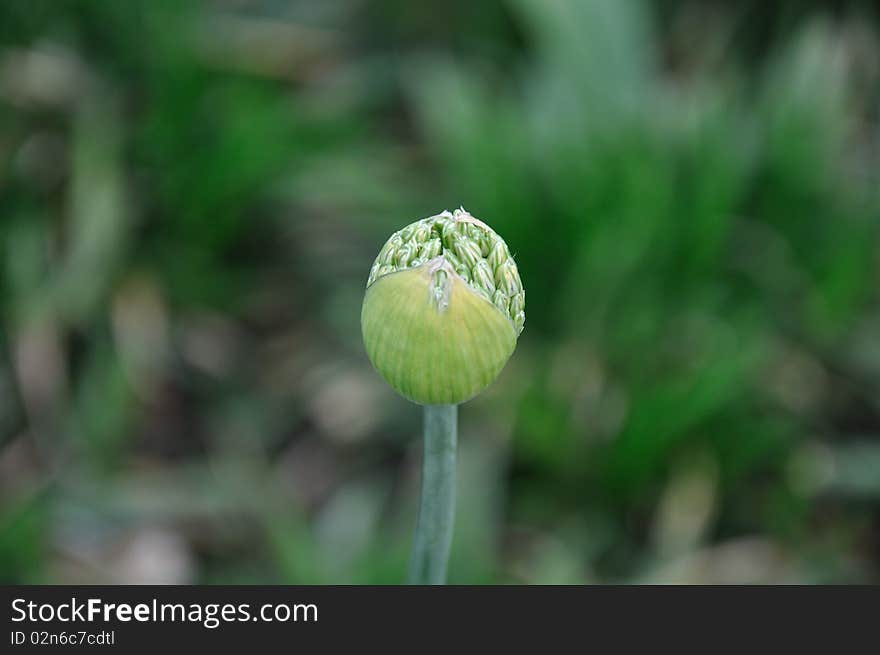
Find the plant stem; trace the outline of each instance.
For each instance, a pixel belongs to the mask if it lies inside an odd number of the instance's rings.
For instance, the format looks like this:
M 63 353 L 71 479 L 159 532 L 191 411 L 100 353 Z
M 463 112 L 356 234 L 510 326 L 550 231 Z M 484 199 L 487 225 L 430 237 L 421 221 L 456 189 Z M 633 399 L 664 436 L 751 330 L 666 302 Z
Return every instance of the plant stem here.
M 457 405 L 425 405 L 424 410 L 424 448 L 420 505 L 409 575 L 409 584 L 445 584 L 447 566 L 453 530 L 455 506 L 455 478 L 457 435 Z

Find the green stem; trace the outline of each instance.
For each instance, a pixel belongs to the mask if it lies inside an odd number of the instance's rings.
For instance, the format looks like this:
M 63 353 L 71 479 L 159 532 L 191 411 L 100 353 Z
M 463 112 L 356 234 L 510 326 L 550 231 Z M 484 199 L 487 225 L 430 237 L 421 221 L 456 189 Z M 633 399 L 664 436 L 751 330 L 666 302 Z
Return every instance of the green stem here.
M 455 506 L 455 481 L 457 426 L 457 405 L 425 405 L 424 410 L 424 448 L 420 505 L 409 575 L 409 584 L 445 584 L 447 565 L 452 537 Z

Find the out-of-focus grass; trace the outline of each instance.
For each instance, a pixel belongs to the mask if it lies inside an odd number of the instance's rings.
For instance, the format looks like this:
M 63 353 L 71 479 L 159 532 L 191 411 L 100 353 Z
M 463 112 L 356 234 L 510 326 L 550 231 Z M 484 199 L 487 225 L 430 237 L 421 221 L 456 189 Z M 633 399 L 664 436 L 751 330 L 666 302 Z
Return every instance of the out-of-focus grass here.
M 752 17 L 718 3 L 517 0 L 509 3 L 447 3 L 437 12 L 409 3 L 9 3 L 0 10 L 0 344 L 0 579 L 42 582 L 397 582 L 403 578 L 416 507 L 419 412 L 383 386 L 362 353 L 358 322 L 364 279 L 386 234 L 412 219 L 461 204 L 499 230 L 514 251 L 528 292 L 527 324 L 516 354 L 497 384 L 462 410 L 461 498 L 451 573 L 453 582 L 687 581 L 691 582 L 878 581 L 880 500 L 880 307 L 877 292 L 877 26 L 859 13 L 833 19 L 810 13 L 758 43 L 744 31 Z

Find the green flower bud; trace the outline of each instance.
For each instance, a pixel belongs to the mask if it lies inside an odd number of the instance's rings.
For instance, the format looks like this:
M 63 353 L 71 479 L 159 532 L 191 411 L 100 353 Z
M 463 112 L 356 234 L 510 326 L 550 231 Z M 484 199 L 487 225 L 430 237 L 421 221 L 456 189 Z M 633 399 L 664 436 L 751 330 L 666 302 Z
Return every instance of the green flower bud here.
M 439 238 L 432 238 L 424 243 L 421 247 L 420 252 L 420 257 L 425 261 L 431 260 L 440 255 L 443 249 L 442 243 Z
M 487 298 L 491 298 L 495 292 L 495 286 L 493 278 L 493 274 L 486 261 L 481 259 L 477 263 L 474 267 L 472 279 L 474 287 L 483 293 Z
M 480 246 L 476 243 L 466 238 L 458 238 L 454 246 L 455 251 L 461 261 L 469 270 L 473 271 L 477 264 L 482 259 Z
M 415 222 L 392 235 L 381 250 L 370 271 L 361 316 L 364 343 L 371 362 L 388 383 L 405 397 L 422 404 L 459 404 L 478 394 L 496 378 L 512 353 L 524 324 L 525 295 L 517 268 L 503 240 L 489 227 L 460 208 Z

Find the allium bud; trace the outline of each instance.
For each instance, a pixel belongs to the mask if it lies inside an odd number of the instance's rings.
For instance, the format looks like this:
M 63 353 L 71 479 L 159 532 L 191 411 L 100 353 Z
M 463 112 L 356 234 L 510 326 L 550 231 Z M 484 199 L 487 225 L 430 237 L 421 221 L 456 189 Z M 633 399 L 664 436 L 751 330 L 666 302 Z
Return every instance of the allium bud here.
M 362 331 L 367 353 L 374 366 L 390 385 L 405 397 L 422 404 L 459 404 L 478 394 L 496 378 L 512 353 L 524 324 L 525 293 L 514 261 L 504 241 L 491 228 L 462 209 L 446 212 L 410 224 L 391 236 L 381 250 L 370 271 L 362 312 Z

